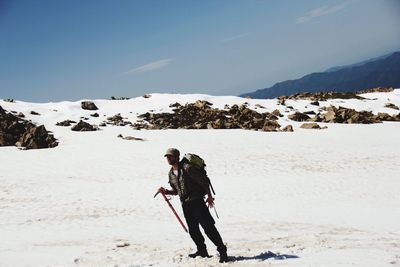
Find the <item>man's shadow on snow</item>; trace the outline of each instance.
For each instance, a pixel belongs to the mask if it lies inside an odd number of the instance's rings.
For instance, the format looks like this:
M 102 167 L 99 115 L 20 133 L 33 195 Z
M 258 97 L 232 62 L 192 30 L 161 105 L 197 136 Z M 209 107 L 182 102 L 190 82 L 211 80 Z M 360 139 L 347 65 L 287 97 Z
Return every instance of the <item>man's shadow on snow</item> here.
M 299 258 L 299 257 L 295 255 L 277 254 L 274 253 L 270 251 L 267 251 L 255 256 L 229 256 L 228 259 L 230 261 L 238 261 L 253 260 L 264 261 L 269 259 L 280 260 L 290 259 Z

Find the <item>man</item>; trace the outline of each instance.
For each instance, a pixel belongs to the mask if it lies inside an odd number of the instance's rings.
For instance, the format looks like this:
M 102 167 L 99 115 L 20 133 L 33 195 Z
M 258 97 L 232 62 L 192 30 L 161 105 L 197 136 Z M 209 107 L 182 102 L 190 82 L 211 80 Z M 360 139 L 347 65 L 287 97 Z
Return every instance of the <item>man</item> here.
M 189 229 L 189 233 L 197 248 L 196 252 L 188 255 L 193 258 L 198 256 L 203 257 L 209 257 L 206 247 L 204 238 L 199 229 L 199 225 L 201 225 L 209 239 L 215 244 L 220 255 L 220 263 L 228 262 L 227 249 L 219 233 L 215 226 L 215 222 L 208 209 L 204 201 L 204 196 L 207 195 L 206 201 L 210 209 L 214 206 L 214 199 L 211 194 L 208 181 L 204 178 L 205 172 L 183 161 L 180 161 L 180 151 L 174 148 L 169 148 L 165 155 L 171 168 L 169 172 L 169 180 L 172 190 L 168 190 L 162 187 L 157 190 L 167 195 L 179 195 L 182 205 L 184 215 Z

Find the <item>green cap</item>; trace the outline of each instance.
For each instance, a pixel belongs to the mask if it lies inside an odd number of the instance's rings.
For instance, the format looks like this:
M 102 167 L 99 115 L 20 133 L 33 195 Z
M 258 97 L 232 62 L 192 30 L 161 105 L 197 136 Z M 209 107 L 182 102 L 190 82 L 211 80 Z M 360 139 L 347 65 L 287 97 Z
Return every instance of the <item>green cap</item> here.
M 164 156 L 164 157 L 168 155 L 170 155 L 178 157 L 180 156 L 180 153 L 178 149 L 174 148 L 171 148 L 167 149 L 167 150 Z

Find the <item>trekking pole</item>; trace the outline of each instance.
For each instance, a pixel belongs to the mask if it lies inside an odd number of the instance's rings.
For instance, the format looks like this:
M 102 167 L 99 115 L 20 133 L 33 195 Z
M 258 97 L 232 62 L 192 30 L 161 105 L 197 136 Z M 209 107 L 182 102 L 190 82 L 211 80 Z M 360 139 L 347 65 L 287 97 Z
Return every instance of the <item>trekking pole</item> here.
M 217 218 L 219 219 L 219 218 L 215 205 L 215 203 L 213 207 Z
M 176 211 L 173 207 L 171 203 L 170 204 L 169 200 L 163 192 L 158 192 L 154 195 L 154 199 L 158 194 L 159 193 L 161 193 L 164 198 L 164 199 L 167 203 L 170 208 L 179 222 L 180 224 L 183 228 L 186 233 L 188 233 L 188 231 L 186 227 L 180 218 Z

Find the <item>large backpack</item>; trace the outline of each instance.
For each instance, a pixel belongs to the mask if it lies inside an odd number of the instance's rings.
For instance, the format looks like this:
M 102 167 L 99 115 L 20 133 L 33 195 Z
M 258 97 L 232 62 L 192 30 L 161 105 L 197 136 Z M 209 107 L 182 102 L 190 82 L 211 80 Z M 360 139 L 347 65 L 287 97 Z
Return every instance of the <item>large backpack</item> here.
M 202 170 L 204 173 L 204 179 L 206 179 L 214 195 L 215 195 L 215 192 L 210 180 L 208 176 L 205 168 L 206 166 L 205 161 L 199 156 L 195 154 L 189 153 L 188 153 L 184 155 L 182 159 L 182 162 L 190 164 L 190 165 L 195 167 L 198 169 Z

